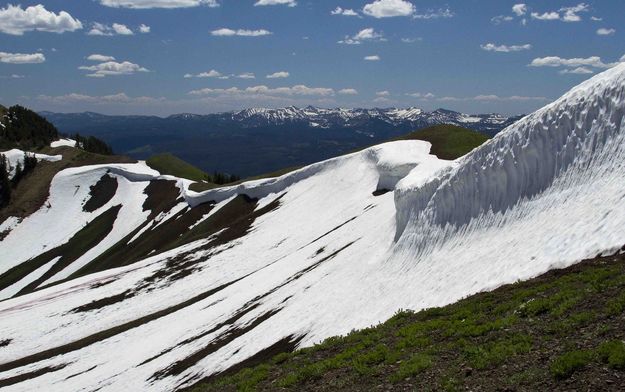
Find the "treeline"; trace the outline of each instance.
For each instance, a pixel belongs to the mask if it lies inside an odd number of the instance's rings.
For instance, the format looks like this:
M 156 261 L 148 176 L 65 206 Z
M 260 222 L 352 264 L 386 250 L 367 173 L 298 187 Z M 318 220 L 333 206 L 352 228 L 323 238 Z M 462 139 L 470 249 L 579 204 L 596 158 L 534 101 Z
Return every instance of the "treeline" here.
M 18 105 L 6 109 L 0 108 L 2 126 L 0 126 L 0 148 L 38 149 L 47 146 L 53 141 L 58 139 L 58 131 L 50 122 L 33 111 Z
M 19 182 L 28 174 L 34 170 L 38 162 L 34 154 L 31 154 L 24 152 L 23 164 L 18 161 L 15 168 L 15 172 L 12 179 L 10 177 L 10 173 L 12 169 L 9 162 L 3 154 L 0 154 L 0 208 L 9 204 L 11 197 L 12 189 L 16 187 Z
M 112 147 L 105 142 L 93 136 L 89 136 L 85 137 L 77 133 L 72 137 L 76 142 L 75 147 L 82 149 L 89 152 L 104 155 L 112 155 L 113 153 Z
M 215 171 L 212 176 L 209 176 L 208 181 L 211 182 L 215 184 L 222 185 L 236 182 L 240 180 L 241 179 L 239 176 L 222 173 Z
M 0 149 L 5 149 L 18 148 L 24 150 L 36 150 L 50 145 L 50 143 L 56 140 L 61 136 L 56 127 L 44 118 L 35 112 L 19 105 L 15 105 L 8 108 L 0 107 Z M 71 137 L 77 141 L 76 147 L 86 151 L 103 155 L 112 155 L 113 151 L 110 145 L 95 137 L 91 136 L 82 136 L 77 134 Z

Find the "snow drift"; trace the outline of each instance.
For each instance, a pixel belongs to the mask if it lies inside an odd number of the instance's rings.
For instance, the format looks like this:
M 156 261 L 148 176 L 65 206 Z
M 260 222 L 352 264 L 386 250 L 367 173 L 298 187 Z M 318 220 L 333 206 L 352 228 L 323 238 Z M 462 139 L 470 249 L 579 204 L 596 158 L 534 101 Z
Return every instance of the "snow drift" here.
M 206 236 L 121 268 L 102 271 L 0 303 L 0 325 L 8 342 L 0 349 L 0 379 L 8 390 L 25 391 L 43 387 L 50 391 L 79 390 L 174 390 L 224 370 L 275 344 L 300 347 L 387 319 L 399 308 L 419 309 L 446 304 L 476 292 L 540 274 L 550 268 L 566 266 L 598 253 L 615 251 L 625 243 L 622 227 L 625 220 L 625 63 L 583 83 L 552 104 L 519 121 L 486 144 L 453 163 L 429 155 L 429 144 L 416 141 L 392 142 L 307 167 L 288 175 L 200 193 L 189 192 L 184 181 L 179 182 L 182 200 L 154 224 L 137 232 L 129 247 L 160 225 L 179 219 L 188 206 L 213 206 L 188 231 L 229 216 L 243 207 L 249 214 Z M 141 208 L 145 195 L 140 191 L 155 174 L 131 165 L 116 165 L 111 175 L 122 176 L 137 187 L 137 191 L 119 190 L 115 197 L 127 197 L 128 221 L 146 219 Z M 94 167 L 58 174 L 56 181 L 77 181 L 86 189 L 103 174 L 88 174 Z M 71 198 L 53 186 L 51 197 Z M 12 223 L 12 236 L 27 220 Z M 41 225 L 45 220 L 44 212 L 38 212 L 37 218 Z M 26 241 L 31 231 L 22 231 L 21 240 Z
M 2 152 L 1 150 L 0 155 L 4 156 L 7 161 L 9 170 L 9 178 L 13 178 L 15 174 L 18 165 L 23 168 L 24 164 L 24 157 L 25 153 L 36 158 L 40 161 L 48 161 L 52 162 L 61 160 L 63 156 L 59 155 L 50 155 L 28 152 L 18 149 L 13 149 L 11 150 Z
M 500 135 L 465 157 L 458 166 L 423 186 L 404 181 L 396 192 L 398 244 L 394 253 L 409 266 L 408 258 L 418 258 L 434 252 L 442 243 L 448 253 L 462 244 L 463 251 L 482 248 L 495 265 L 503 267 L 512 263 L 533 273 L 620 248 L 625 242 L 621 226 L 625 219 L 623 205 L 625 194 L 625 122 L 625 64 L 621 64 L 578 86 L 553 103 L 541 109 L 508 128 Z M 490 238 L 483 244 L 474 243 L 480 238 Z M 496 244 L 498 251 L 488 244 Z

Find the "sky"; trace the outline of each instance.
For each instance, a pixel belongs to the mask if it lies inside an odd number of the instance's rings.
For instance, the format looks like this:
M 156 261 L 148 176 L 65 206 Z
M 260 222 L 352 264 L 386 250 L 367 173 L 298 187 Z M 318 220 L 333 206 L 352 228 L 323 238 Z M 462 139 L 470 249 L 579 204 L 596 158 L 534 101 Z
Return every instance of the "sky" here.
M 0 2 L 0 103 L 6 106 L 18 103 L 34 109 L 61 112 L 93 111 L 108 114 L 150 114 L 164 116 L 176 113 L 212 113 L 254 107 L 312 106 L 327 107 L 418 107 L 428 110 L 443 108 L 470 113 L 524 114 L 540 108 L 583 80 L 625 60 L 625 0 L 568 1 L 562 0 L 543 1 L 461 0 L 454 1 L 402 0 L 51 0 Z

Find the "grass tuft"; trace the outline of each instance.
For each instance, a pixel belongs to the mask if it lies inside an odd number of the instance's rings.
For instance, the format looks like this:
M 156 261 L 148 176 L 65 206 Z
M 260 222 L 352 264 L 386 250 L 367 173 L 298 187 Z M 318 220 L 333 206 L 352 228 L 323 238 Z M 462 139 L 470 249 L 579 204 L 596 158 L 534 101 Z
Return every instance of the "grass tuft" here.
M 565 379 L 570 377 L 575 372 L 585 367 L 593 360 L 594 354 L 592 351 L 584 350 L 575 350 L 561 355 L 552 362 L 550 366 L 550 373 L 557 379 Z

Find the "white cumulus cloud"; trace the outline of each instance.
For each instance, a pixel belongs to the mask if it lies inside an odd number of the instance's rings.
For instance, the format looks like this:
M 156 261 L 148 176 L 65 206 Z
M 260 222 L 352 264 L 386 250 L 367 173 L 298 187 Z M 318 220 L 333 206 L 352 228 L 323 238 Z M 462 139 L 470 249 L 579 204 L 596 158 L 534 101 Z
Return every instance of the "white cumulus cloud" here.
M 374 28 L 366 28 L 361 30 L 353 36 L 347 36 L 342 40 L 338 41 L 339 44 L 358 45 L 365 41 L 385 41 L 386 39 L 384 38 L 382 33 L 376 32 Z
M 565 22 L 579 22 L 583 19 L 579 14 L 583 12 L 588 12 L 590 9 L 589 5 L 585 3 L 581 3 L 575 6 L 567 7 L 563 7 L 556 11 L 549 11 L 541 13 L 536 12 L 532 12 L 531 15 L 532 19 L 547 21 L 557 20 Z
M 52 103 L 63 104 L 87 103 L 98 104 L 113 104 L 117 103 L 130 104 L 148 104 L 166 101 L 163 97 L 158 98 L 145 96 L 133 97 L 128 96 L 127 94 L 122 92 L 122 93 L 113 94 L 109 95 L 95 96 L 77 93 L 73 93 L 55 96 L 43 95 L 39 95 L 36 99 L 43 101 Z
M 41 53 L 28 54 L 20 53 L 14 53 L 0 52 L 0 62 L 4 63 L 13 64 L 31 64 L 42 63 L 46 61 L 45 56 Z
M 146 34 L 151 32 L 151 27 L 144 24 L 141 24 L 139 27 L 139 32 L 143 34 Z
M 254 37 L 270 35 L 273 33 L 269 31 L 264 29 L 253 30 L 245 29 L 236 29 L 236 30 L 228 28 L 221 28 L 216 30 L 211 31 L 211 35 L 216 36 L 221 36 L 226 37 L 235 36 Z
M 367 4 L 363 7 L 363 13 L 376 18 L 394 17 L 405 16 L 411 16 L 416 13 L 416 8 L 411 2 L 403 0 L 376 0 L 371 3 Z
M 359 16 L 358 12 L 357 12 L 352 9 L 343 9 L 342 7 L 338 6 L 336 8 L 330 12 L 332 16 L 333 15 L 353 16 Z
M 368 55 L 370 56 L 365 56 L 364 59 L 366 61 L 378 61 L 380 60 L 380 56 L 376 55 Z
M 193 90 L 189 92 L 190 95 L 201 96 L 211 95 L 212 96 L 230 96 L 247 97 L 270 96 L 331 96 L 335 94 L 335 90 L 331 88 L 315 87 L 309 87 L 305 85 L 296 85 L 289 87 L 270 88 L 264 85 L 242 88 L 234 87 L 223 89 L 219 88 L 215 89 L 211 88 L 206 88 L 197 90 Z
M 545 12 L 541 14 L 537 13 L 538 12 L 534 12 L 530 15 L 533 19 L 542 20 L 559 20 L 560 18 L 560 14 L 556 12 Z
M 57 14 L 53 12 L 46 10 L 45 6 L 40 4 L 22 9 L 21 5 L 15 6 L 10 4 L 5 7 L 0 9 L 0 32 L 13 35 L 22 35 L 26 32 L 32 31 L 36 31 L 58 33 L 71 32 L 84 28 L 80 20 L 74 18 L 67 12 L 61 11 Z
M 216 70 L 212 69 L 208 71 L 195 74 L 188 73 L 184 75 L 184 78 L 213 78 L 220 79 L 224 80 L 232 78 L 247 79 L 255 79 L 255 74 L 250 72 L 246 72 L 239 74 L 232 74 L 228 75 L 224 74 Z
M 589 67 L 605 69 L 615 66 L 618 63 L 604 63 L 599 56 L 593 56 L 585 58 L 572 58 L 568 59 L 555 56 L 546 56 L 548 57 L 537 58 L 533 59 L 529 66 L 536 67 L 568 67 L 572 68 L 579 67 Z
M 185 74 L 184 77 L 187 78 L 194 78 L 192 77 L 199 78 L 219 78 L 223 76 L 219 71 L 212 69 L 209 71 L 203 72 L 193 75 L 195 74 Z
M 514 45 L 498 45 L 491 43 L 481 45 L 481 48 L 486 51 L 503 52 L 507 53 L 510 52 L 516 52 L 525 50 L 529 50 L 532 48 L 532 44 Z
M 411 93 L 407 93 L 404 95 L 416 98 L 425 99 L 431 99 L 435 97 L 436 96 L 432 93 L 430 92 L 426 93 L 415 92 Z
M 245 72 L 234 76 L 237 78 L 244 79 L 255 79 L 255 74 L 250 72 Z
M 522 16 L 526 14 L 528 9 L 526 4 L 520 3 L 521 4 L 517 4 L 513 5 L 512 9 L 513 13 L 517 15 L 518 16 Z
M 126 61 L 120 62 L 112 61 L 108 61 L 96 65 L 88 66 L 79 66 L 80 70 L 90 71 L 90 73 L 85 76 L 91 77 L 102 78 L 107 76 L 130 75 L 140 72 L 148 72 L 148 69 L 134 63 Z
M 294 0 L 259 0 L 253 5 L 255 6 L 259 6 L 280 5 L 286 5 L 289 7 L 295 7 L 298 3 Z
M 430 19 L 447 18 L 451 18 L 455 15 L 454 14 L 449 8 L 444 8 L 446 9 L 430 10 L 426 11 L 428 12 L 420 13 L 415 13 L 415 14 L 411 16 L 415 19 Z
M 134 34 L 132 30 L 127 27 L 127 26 L 122 24 L 114 23 L 112 26 L 113 31 L 117 34 L 120 35 L 132 35 Z
M 496 25 L 500 24 L 504 22 L 509 22 L 514 20 L 515 19 L 511 16 L 503 15 L 499 15 L 492 18 L 491 17 L 491 22 Z
M 88 55 L 87 60 L 98 62 L 103 62 L 114 61 L 116 57 L 98 54 L 93 54 L 89 56 Z
M 616 33 L 616 30 L 612 28 L 599 28 L 596 32 L 597 35 L 605 36 L 612 35 Z
M 203 5 L 210 7 L 218 7 L 219 5 L 218 0 L 100 0 L 100 3 L 105 6 L 117 8 L 147 9 L 156 8 L 172 9 L 177 8 L 184 8 L 195 7 Z
M 359 92 L 355 89 L 351 88 L 346 88 L 338 90 L 338 94 L 343 95 L 357 95 L 358 93 Z
M 93 36 L 106 36 L 123 35 L 128 36 L 134 34 L 132 30 L 125 25 L 124 24 L 114 23 L 111 26 L 96 22 L 92 24 L 91 30 L 86 34 Z
M 595 72 L 594 71 L 587 67 L 575 67 L 577 68 L 568 69 L 564 69 L 559 72 L 562 74 L 592 74 Z
M 266 78 L 271 79 L 284 78 L 288 78 L 290 75 L 290 73 L 286 71 L 280 71 L 267 75 L 266 74 Z

